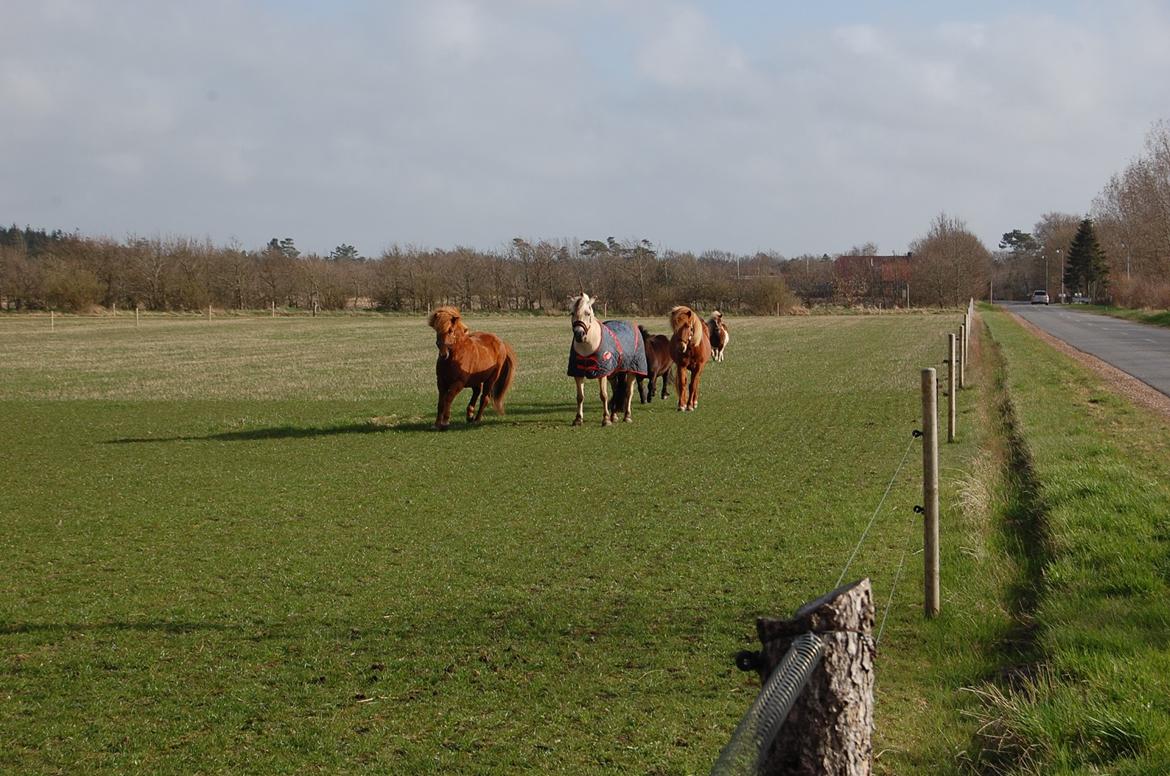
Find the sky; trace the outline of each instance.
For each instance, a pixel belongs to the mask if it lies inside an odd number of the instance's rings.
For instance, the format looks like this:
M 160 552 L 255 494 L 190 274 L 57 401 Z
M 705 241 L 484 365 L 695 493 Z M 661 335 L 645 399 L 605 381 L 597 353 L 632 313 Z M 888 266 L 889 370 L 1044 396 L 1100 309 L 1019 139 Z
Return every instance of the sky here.
M 1046 212 L 1086 213 L 1111 176 L 1137 157 L 1154 122 L 1170 116 L 1170 2 L 1107 2 L 676 2 L 668 0 L 439 0 L 411 2 L 275 0 L 0 0 L 0 222 L 114 238 L 181 236 L 252 249 L 289 236 L 303 253 L 327 254 L 344 243 L 373 258 L 392 246 L 500 249 L 517 236 L 532 240 L 645 239 L 662 249 L 820 255 L 872 241 L 883 252 L 904 252 L 941 212 L 960 219 L 991 249 L 1012 228 L 1028 230 Z

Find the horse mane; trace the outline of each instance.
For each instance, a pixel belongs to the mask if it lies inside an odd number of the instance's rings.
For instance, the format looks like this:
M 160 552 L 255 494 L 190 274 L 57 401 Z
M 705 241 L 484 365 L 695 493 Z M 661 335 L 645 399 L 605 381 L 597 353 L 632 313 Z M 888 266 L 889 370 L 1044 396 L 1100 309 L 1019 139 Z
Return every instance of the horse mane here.
M 583 292 L 580 295 L 572 297 L 571 296 L 569 308 L 570 315 L 575 318 L 578 314 L 582 305 L 587 303 L 591 306 L 596 302 L 596 298 L 591 298 L 587 293 Z
M 702 331 L 704 327 L 698 315 L 690 308 L 684 305 L 678 305 L 670 310 L 670 320 L 672 332 L 676 333 L 685 326 L 691 326 L 691 340 L 693 345 L 698 345 L 702 340 Z
M 458 334 L 466 334 L 468 329 L 461 319 L 461 314 L 457 307 L 449 306 L 442 306 L 434 310 L 428 318 L 428 325 L 441 334 L 445 334 L 453 330 Z

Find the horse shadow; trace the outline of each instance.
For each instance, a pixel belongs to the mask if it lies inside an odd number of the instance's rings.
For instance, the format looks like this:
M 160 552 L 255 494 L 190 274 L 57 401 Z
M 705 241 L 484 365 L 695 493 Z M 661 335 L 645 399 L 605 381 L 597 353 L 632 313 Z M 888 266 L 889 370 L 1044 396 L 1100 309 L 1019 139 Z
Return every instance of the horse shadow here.
M 172 634 L 181 634 L 208 631 L 230 632 L 247 630 L 246 626 L 211 622 L 159 621 L 134 622 L 116 621 L 81 623 L 48 622 L 44 623 L 0 623 L 0 635 L 32 634 L 41 633 L 72 633 L 106 631 L 157 632 Z
M 389 418 L 372 418 L 362 422 L 313 427 L 287 425 L 198 435 L 184 435 L 164 437 L 124 437 L 107 440 L 102 443 L 115 445 L 210 441 L 223 442 L 241 442 L 292 439 L 305 439 L 345 435 L 355 435 L 393 433 L 435 433 L 434 420 L 413 417 L 401 420 L 393 416 Z M 501 424 L 512 425 L 528 424 L 541 425 L 559 425 L 560 413 L 571 416 L 575 405 L 567 402 L 539 402 L 507 408 L 506 415 L 486 418 L 478 423 L 467 423 L 461 420 L 452 423 L 445 432 L 468 433 Z M 515 417 L 525 418 L 518 421 Z

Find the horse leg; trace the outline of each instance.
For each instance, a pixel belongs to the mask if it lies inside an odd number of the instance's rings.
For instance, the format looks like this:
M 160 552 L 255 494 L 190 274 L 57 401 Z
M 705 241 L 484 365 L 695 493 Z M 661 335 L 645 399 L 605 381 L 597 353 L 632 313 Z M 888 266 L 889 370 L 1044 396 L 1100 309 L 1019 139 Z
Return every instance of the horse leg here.
M 631 410 L 632 400 L 632 391 L 635 377 L 632 373 L 628 373 L 625 378 L 627 385 L 624 406 L 624 414 L 623 421 L 627 423 L 632 422 Z
M 476 384 L 472 386 L 472 395 L 466 410 L 466 419 L 469 423 L 473 421 L 473 409 L 475 404 L 479 399 L 481 394 L 482 384 Z M 474 420 L 478 421 L 482 412 L 482 407 L 481 405 L 480 413 L 476 414 Z M 483 391 L 485 397 L 486 399 L 486 391 Z
M 583 409 L 585 392 L 584 387 L 585 377 L 574 377 L 575 381 L 577 405 L 576 415 L 571 425 L 578 426 L 583 423 Z
M 636 378 L 639 396 L 641 404 L 645 404 L 648 400 L 644 382 L 645 378 L 640 376 Z M 650 392 L 651 398 L 653 393 L 653 378 L 651 375 L 650 380 Z
M 662 400 L 665 400 L 669 396 L 668 389 L 670 374 L 670 367 L 668 366 L 666 370 L 662 373 L 661 396 Z
M 613 416 L 610 410 L 608 396 L 608 378 L 603 376 L 598 379 L 601 404 L 603 413 L 602 418 L 602 426 L 609 426 L 613 421 Z
M 684 411 L 685 407 L 685 371 L 682 366 L 676 365 L 676 391 L 678 399 L 677 411 Z
M 474 422 L 480 422 L 489 398 L 490 390 L 490 386 L 487 381 L 476 388 L 476 392 L 480 394 L 480 403 L 477 411 L 474 417 Z M 470 412 L 470 404 L 469 409 Z
M 691 386 L 690 409 L 697 410 L 700 380 L 701 377 L 702 367 L 701 365 L 692 373 Z
M 440 388 L 435 428 L 439 430 L 446 430 L 449 424 L 451 404 L 456 396 L 465 386 L 458 382 Z

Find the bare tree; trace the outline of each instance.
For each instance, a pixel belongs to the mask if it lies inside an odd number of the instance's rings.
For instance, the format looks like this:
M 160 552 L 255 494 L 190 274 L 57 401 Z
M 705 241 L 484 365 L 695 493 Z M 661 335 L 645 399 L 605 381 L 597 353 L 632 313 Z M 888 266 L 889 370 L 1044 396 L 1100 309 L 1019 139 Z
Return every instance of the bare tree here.
M 912 243 L 911 281 L 921 302 L 941 306 L 961 304 L 971 297 L 981 296 L 986 287 L 990 272 L 991 254 L 978 238 L 968 230 L 962 220 L 940 213 L 933 221 L 927 234 Z

